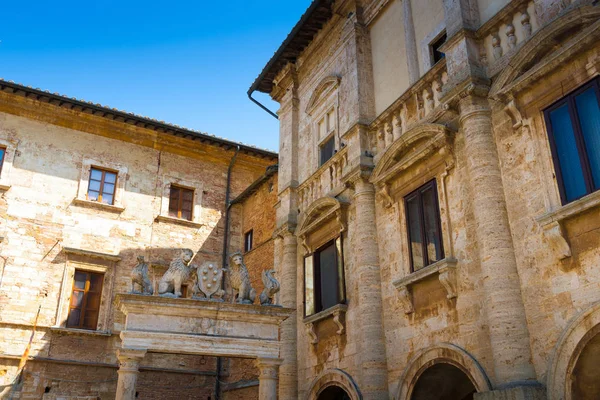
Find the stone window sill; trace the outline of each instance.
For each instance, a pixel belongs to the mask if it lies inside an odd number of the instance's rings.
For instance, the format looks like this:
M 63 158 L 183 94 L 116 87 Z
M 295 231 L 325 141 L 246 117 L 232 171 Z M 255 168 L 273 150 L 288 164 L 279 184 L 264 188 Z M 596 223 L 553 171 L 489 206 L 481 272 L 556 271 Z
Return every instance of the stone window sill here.
M 315 329 L 315 324 L 320 321 L 333 317 L 333 321 L 338 326 L 337 335 L 343 335 L 345 331 L 345 317 L 348 307 L 346 304 L 338 304 L 334 306 L 310 316 L 304 318 L 303 321 L 305 325 L 312 344 L 317 344 L 319 339 Z
M 563 226 L 565 221 L 582 213 L 600 206 L 600 190 L 587 195 L 580 199 L 567 204 L 553 211 L 543 214 L 535 219 L 543 229 L 546 238 L 557 252 L 560 260 L 571 256 L 571 249 Z
M 414 312 L 414 307 L 409 289 L 409 287 L 430 277 L 437 274 L 440 282 L 446 290 L 448 299 L 452 299 L 457 297 L 456 284 L 456 268 L 457 260 L 451 256 L 432 264 L 393 282 L 393 285 L 398 289 L 400 300 L 404 307 L 406 315 Z
M 90 330 L 70 328 L 58 327 L 52 327 L 50 331 L 61 334 L 74 335 L 93 336 L 110 337 L 113 333 L 109 331 L 104 331 Z
M 7 184 L 0 183 L 0 191 L 8 191 L 11 187 L 11 185 Z
M 204 225 L 203 224 L 196 222 L 178 218 L 162 215 L 158 215 L 155 220 L 156 222 L 160 222 L 174 224 L 195 228 L 200 228 Z
M 123 212 L 125 209 L 124 207 L 117 205 L 112 205 L 99 202 L 95 201 L 86 200 L 86 199 L 75 198 L 72 204 L 78 206 L 98 209 L 110 212 L 119 213 Z

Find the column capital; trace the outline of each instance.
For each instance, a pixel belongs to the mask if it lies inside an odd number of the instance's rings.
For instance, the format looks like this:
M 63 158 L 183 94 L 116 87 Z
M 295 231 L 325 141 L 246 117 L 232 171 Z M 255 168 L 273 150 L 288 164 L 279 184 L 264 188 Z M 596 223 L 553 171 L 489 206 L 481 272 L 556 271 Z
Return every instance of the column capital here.
M 140 361 L 146 356 L 147 350 L 138 348 L 122 348 L 117 350 L 117 357 L 119 361 L 120 367 L 119 371 L 137 371 L 139 366 Z
M 256 358 L 256 364 L 259 369 L 260 374 L 259 377 L 260 379 L 264 378 L 267 379 L 277 379 L 279 366 L 283 363 L 284 359 L 274 358 Z

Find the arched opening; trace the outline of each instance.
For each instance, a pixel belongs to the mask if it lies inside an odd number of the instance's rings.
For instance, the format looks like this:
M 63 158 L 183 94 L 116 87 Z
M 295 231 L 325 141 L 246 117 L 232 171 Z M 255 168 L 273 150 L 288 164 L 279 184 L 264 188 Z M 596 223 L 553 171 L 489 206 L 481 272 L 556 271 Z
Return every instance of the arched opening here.
M 318 400 L 350 400 L 350 396 L 340 387 L 336 386 L 329 386 L 318 395 Z
M 474 395 L 477 391 L 473 383 L 465 373 L 460 369 L 448 363 L 438 363 L 425 370 L 418 379 L 412 393 L 411 400 L 472 400 Z
M 600 360 L 600 333 L 598 333 L 585 345 L 580 354 L 575 365 L 571 378 L 571 399 L 588 400 L 600 399 L 600 369 L 598 366 L 598 360 Z

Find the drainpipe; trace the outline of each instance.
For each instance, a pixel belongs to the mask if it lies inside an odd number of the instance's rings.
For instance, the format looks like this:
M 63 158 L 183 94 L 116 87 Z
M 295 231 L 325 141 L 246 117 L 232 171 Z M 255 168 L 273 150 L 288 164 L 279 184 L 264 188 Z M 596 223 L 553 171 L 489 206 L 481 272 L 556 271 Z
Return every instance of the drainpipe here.
M 248 92 L 248 97 L 249 99 L 260 107 L 276 119 L 279 119 L 278 115 L 273 112 L 254 98 L 252 96 L 255 90 L 254 89 L 250 89 Z
M 225 267 L 227 260 L 227 253 L 229 241 L 230 200 L 231 186 L 231 177 L 234 164 L 240 150 L 240 146 L 238 144 L 236 150 L 230 161 L 227 174 L 225 201 L 225 222 L 222 257 L 222 267 Z M 222 366 L 222 361 L 221 357 L 217 357 L 215 388 L 215 399 L 220 400 L 220 374 Z M 222 279 L 222 289 L 224 286 L 224 282 Z

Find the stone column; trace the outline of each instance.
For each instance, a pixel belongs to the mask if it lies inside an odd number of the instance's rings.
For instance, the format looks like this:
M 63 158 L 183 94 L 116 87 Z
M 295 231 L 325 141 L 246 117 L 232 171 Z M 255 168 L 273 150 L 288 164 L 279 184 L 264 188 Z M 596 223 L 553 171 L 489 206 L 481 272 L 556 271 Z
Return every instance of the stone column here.
M 465 96 L 460 101 L 460 124 L 464 135 L 467 172 L 470 184 L 470 192 L 473 208 L 485 296 L 484 305 L 488 320 L 490 340 L 493 354 L 494 377 L 495 387 L 513 386 L 521 382 L 535 382 L 536 375 L 531 362 L 531 354 L 528 329 L 505 200 L 498 154 L 492 128 L 491 111 L 488 104 L 486 88 L 472 85 L 465 90 Z
M 403 0 L 403 15 L 406 56 L 410 85 L 414 84 L 419 79 L 420 75 L 418 60 L 418 55 L 412 11 L 411 0 Z
M 277 393 L 278 370 L 283 360 L 271 358 L 259 358 L 256 363 L 259 369 L 259 393 L 258 400 L 278 400 Z
M 117 357 L 119 361 L 118 379 L 116 395 L 116 400 L 135 400 L 136 388 L 136 383 L 139 371 L 139 364 L 146 354 L 146 349 L 134 349 L 122 348 L 117 351 Z
M 382 305 L 381 282 L 378 254 L 377 232 L 375 212 L 375 188 L 365 177 L 359 176 L 354 181 L 355 191 L 353 197 L 356 215 L 353 230 L 353 250 L 351 254 L 356 261 L 355 272 L 358 282 L 358 296 L 359 318 L 356 322 L 360 331 L 361 338 L 360 342 L 361 390 L 366 399 L 388 399 L 386 354 L 382 318 Z
M 280 356 L 282 358 L 281 373 L 281 377 L 279 383 L 279 398 L 283 400 L 292 400 L 298 398 L 297 361 L 297 313 L 281 323 L 280 334 L 280 341 L 281 345 Z M 281 285 L 280 295 L 281 303 L 284 307 L 296 309 L 297 299 L 297 239 L 292 233 L 286 230 L 283 234 L 283 244 L 280 281 Z

